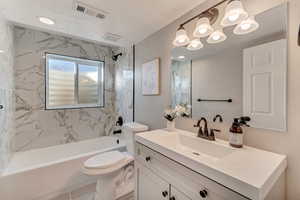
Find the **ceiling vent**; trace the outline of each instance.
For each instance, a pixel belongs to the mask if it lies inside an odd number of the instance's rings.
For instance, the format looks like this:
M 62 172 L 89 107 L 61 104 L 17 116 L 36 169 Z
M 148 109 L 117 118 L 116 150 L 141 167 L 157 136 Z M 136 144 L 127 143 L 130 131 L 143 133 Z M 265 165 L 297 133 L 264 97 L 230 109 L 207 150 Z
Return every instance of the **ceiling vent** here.
M 116 42 L 121 39 L 121 36 L 120 35 L 107 32 L 108 33 L 105 33 L 103 37 L 104 39 L 109 41 Z
M 74 10 L 80 13 L 90 16 L 95 17 L 101 19 L 105 19 L 108 14 L 109 13 L 105 11 L 100 9 L 95 8 L 89 5 L 76 0 L 74 2 Z

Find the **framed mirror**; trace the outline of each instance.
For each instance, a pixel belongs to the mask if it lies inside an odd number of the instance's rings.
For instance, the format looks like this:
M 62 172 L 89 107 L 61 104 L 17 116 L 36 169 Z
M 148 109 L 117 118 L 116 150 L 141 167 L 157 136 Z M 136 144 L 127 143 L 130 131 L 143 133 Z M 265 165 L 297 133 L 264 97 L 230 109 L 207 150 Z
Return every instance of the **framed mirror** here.
M 235 117 L 248 116 L 251 118 L 250 126 L 258 128 L 270 129 L 280 131 L 286 131 L 286 99 L 287 67 L 287 13 L 288 15 L 287 2 L 256 15 L 255 18 L 259 25 L 257 30 L 249 34 L 239 35 L 234 33 L 234 26 L 225 27 L 223 30 L 227 38 L 225 41 L 214 44 L 207 43 L 207 38 L 199 38 L 204 45 L 201 49 L 192 51 L 184 47 L 177 47 L 172 49 L 171 73 L 171 88 L 172 106 L 183 104 L 191 105 L 191 117 L 197 119 L 204 117 L 211 121 L 215 115 L 220 114 L 225 122 L 231 122 Z

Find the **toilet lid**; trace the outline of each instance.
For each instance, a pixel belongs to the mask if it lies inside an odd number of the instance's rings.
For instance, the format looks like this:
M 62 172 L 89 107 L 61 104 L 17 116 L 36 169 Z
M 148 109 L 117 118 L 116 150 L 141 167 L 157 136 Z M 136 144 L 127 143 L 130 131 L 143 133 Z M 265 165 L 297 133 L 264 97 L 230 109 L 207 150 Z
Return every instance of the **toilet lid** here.
M 109 151 L 111 152 L 106 152 L 92 157 L 86 161 L 84 163 L 84 167 L 89 168 L 91 168 L 95 169 L 95 168 L 99 169 L 108 168 L 118 164 L 124 161 L 126 157 L 124 157 L 126 156 L 118 151 Z

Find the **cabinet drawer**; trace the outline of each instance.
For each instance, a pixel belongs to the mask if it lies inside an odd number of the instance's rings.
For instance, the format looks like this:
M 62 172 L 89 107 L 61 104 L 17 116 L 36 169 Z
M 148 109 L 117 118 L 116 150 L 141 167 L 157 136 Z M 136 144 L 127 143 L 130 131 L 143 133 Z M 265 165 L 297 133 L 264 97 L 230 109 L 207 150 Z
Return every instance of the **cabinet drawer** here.
M 158 174 L 166 180 L 173 186 L 189 197 L 192 200 L 206 199 L 209 200 L 244 200 L 248 199 L 241 195 L 206 177 L 198 173 L 159 153 L 139 143 L 136 143 L 136 161 L 150 169 L 154 173 Z M 202 198 L 199 191 L 203 191 L 207 192 L 207 197 Z

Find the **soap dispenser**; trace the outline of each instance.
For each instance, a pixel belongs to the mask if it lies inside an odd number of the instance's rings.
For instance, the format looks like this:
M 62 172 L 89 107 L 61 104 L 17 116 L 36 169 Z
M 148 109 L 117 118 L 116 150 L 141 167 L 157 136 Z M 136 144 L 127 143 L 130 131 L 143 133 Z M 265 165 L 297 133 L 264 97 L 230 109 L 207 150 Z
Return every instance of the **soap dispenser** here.
M 242 148 L 243 146 L 243 131 L 242 126 L 250 126 L 246 124 L 248 123 L 246 122 L 250 121 L 250 117 L 243 117 L 239 118 L 234 118 L 234 122 L 233 122 L 229 132 L 229 144 L 233 147 L 238 148 Z

